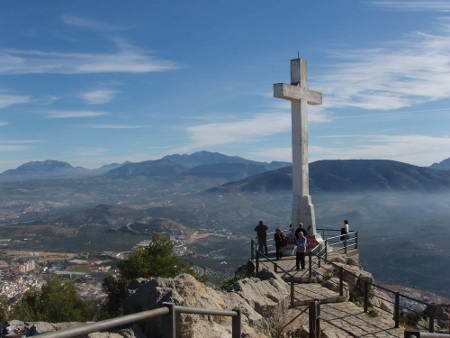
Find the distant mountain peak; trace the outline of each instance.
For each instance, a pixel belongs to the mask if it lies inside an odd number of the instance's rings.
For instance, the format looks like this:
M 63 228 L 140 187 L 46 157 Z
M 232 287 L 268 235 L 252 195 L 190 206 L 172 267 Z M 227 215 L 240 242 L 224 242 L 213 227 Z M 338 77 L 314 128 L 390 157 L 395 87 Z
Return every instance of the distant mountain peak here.
M 430 167 L 434 169 L 443 170 L 450 170 L 450 158 L 446 158 L 448 159 L 442 160 L 443 161 L 437 163 L 433 163 Z

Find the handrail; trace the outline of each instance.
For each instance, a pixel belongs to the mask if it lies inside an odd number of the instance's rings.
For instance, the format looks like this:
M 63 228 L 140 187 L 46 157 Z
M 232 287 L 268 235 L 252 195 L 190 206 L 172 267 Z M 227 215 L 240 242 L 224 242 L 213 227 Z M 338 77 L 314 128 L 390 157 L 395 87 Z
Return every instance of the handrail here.
M 232 317 L 232 338 L 241 338 L 241 311 L 237 309 L 230 311 L 225 310 L 207 309 L 179 306 L 169 303 L 164 303 L 164 306 L 154 309 L 128 315 L 105 320 L 90 324 L 85 324 L 75 327 L 57 331 L 55 332 L 48 332 L 37 336 L 44 338 L 68 338 L 82 336 L 90 333 L 118 327 L 156 317 L 161 316 L 166 316 L 167 324 L 165 328 L 167 332 L 165 336 L 173 338 L 176 337 L 176 324 L 175 319 L 176 313 L 184 313 L 204 315 L 227 316 Z
M 42 338 L 64 338 L 80 336 L 85 335 L 89 333 L 100 331 L 125 325 L 151 318 L 155 317 L 169 314 L 170 311 L 168 306 L 164 306 L 159 308 L 145 311 L 120 317 L 118 317 L 101 321 L 95 323 L 82 325 L 54 332 L 50 332 L 39 335 L 38 336 Z
M 416 330 L 406 329 L 404 333 L 404 337 L 407 338 L 413 337 L 424 338 L 436 338 L 440 337 L 445 338 L 450 338 L 450 334 L 439 333 L 421 332 Z

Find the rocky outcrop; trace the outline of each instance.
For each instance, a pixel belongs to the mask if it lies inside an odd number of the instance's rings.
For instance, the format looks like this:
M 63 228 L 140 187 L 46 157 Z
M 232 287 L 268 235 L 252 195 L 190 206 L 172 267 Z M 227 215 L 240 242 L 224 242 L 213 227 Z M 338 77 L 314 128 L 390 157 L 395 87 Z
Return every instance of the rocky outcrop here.
M 243 337 L 267 337 L 274 325 L 277 318 L 286 311 L 289 303 L 289 285 L 275 274 L 266 272 L 263 279 L 255 277 L 245 278 L 237 282 L 227 291 L 214 289 L 198 281 L 190 275 L 182 274 L 173 279 L 159 278 L 151 279 L 142 283 L 133 290 L 133 294 L 127 300 L 125 308 L 128 313 L 160 307 L 166 302 L 172 303 L 176 305 L 209 309 L 220 309 L 227 310 L 239 308 L 242 314 L 242 327 Z M 193 338 L 208 337 L 215 338 L 231 336 L 231 319 L 218 316 L 211 316 L 191 314 L 177 314 L 177 332 L 180 337 Z M 164 319 L 157 318 L 144 324 L 144 332 L 150 337 L 160 337 L 164 326 Z
M 8 322 L 9 324 L 8 330 L 10 335 L 26 334 L 28 329 L 35 325 L 37 334 L 42 334 L 48 332 L 57 331 L 83 325 L 90 323 L 72 322 L 53 323 L 45 322 L 25 322 L 17 320 L 12 320 Z M 119 329 L 113 332 L 94 332 L 87 335 L 87 337 L 92 338 L 144 338 L 145 336 L 142 331 L 138 325 L 134 325 L 129 328 L 125 329 Z

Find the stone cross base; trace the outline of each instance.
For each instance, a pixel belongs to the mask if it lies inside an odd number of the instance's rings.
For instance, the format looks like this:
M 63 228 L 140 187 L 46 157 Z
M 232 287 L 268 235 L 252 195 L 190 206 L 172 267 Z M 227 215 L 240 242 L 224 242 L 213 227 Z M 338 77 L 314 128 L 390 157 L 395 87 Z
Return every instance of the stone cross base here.
M 297 227 L 299 223 L 303 223 L 304 228 L 311 234 L 316 234 L 315 214 L 314 210 L 314 206 L 312 203 L 311 196 L 309 195 L 299 196 L 301 195 L 294 195 L 292 203 L 293 203 L 292 208 L 292 222 L 294 227 Z

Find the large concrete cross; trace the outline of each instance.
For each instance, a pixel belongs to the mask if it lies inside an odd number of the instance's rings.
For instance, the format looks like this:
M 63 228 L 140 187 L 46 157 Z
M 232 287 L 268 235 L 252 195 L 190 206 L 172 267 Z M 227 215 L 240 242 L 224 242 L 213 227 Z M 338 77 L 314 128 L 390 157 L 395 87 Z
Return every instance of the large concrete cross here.
M 308 143 L 308 123 L 307 108 L 308 104 L 312 104 L 317 105 L 322 103 L 322 94 L 308 89 L 307 82 L 307 63 L 305 59 L 298 58 L 291 60 L 291 84 L 278 83 L 274 85 L 274 97 L 279 98 L 286 99 L 291 101 L 292 129 L 292 149 L 293 161 L 292 172 L 293 188 L 292 225 L 297 226 L 301 221 L 310 233 L 316 234 L 316 229 L 314 208 L 309 191 Z

